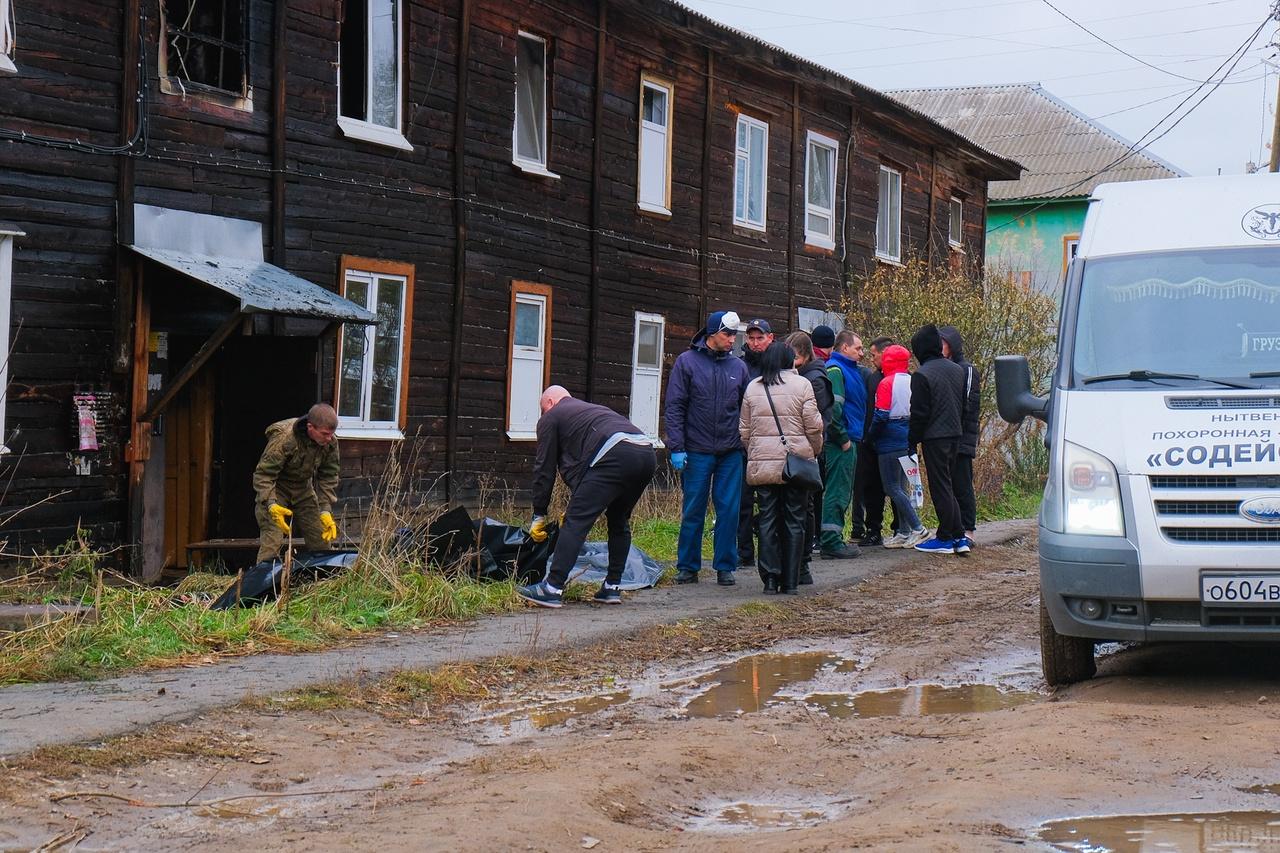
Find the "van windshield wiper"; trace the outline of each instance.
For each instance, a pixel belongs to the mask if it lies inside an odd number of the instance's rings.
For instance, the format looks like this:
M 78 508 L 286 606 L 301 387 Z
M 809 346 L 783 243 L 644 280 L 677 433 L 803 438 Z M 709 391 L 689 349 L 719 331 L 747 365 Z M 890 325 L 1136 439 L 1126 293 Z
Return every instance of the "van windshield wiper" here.
M 1081 383 L 1086 385 L 1100 382 L 1124 380 L 1137 381 L 1153 381 L 1161 379 L 1177 379 L 1203 381 L 1210 382 L 1228 387 L 1249 389 L 1258 387 L 1254 385 L 1220 378 L 1206 377 L 1194 374 L 1168 373 L 1146 370 L 1134 370 L 1127 373 L 1103 375 L 1085 378 Z
M 1250 378 L 1273 378 L 1280 377 L 1280 371 L 1259 371 L 1257 372 L 1251 372 L 1249 375 Z

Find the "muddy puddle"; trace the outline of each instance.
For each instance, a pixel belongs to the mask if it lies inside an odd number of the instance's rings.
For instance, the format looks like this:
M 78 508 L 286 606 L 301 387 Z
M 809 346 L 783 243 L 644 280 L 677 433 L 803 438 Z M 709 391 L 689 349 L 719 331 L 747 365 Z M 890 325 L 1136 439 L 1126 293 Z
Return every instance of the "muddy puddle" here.
M 1280 851 L 1280 812 L 1242 811 L 1217 813 L 1087 817 L 1052 822 L 1043 825 L 1037 834 L 1038 839 L 1059 850 L 1087 853 L 1146 853 L 1150 851 L 1178 851 L 1182 853 L 1218 853 L 1222 851 Z
M 648 699 L 656 699 L 656 707 L 687 718 L 729 719 L 787 705 L 802 706 L 837 719 L 994 712 L 1039 700 L 1041 696 L 1030 691 L 1009 689 L 986 682 L 954 685 L 925 684 L 878 690 L 862 688 L 860 661 L 834 650 L 753 653 L 709 670 L 665 672 L 623 684 L 609 684 L 609 689 L 591 693 L 524 696 L 483 707 L 471 721 L 483 724 L 487 739 L 529 735 L 543 730 L 580 724 L 583 718 Z
M 742 833 L 768 831 L 782 831 L 811 827 L 836 818 L 847 809 L 852 800 L 789 801 L 785 799 L 769 802 L 727 801 L 705 804 L 700 813 L 685 820 L 686 829 L 699 832 L 724 833 Z

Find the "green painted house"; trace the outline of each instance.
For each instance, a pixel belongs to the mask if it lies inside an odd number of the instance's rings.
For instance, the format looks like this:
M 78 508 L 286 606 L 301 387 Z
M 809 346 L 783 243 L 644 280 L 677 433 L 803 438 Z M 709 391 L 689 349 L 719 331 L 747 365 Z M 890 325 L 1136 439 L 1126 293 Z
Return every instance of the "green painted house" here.
M 1091 191 L 1102 183 L 1180 177 L 1185 172 L 1147 152 L 1131 152 L 1134 145 L 1044 90 L 1038 83 L 900 90 L 887 93 L 994 152 L 1021 163 L 1025 169 L 1020 180 L 991 182 L 987 212 L 987 266 L 1011 269 L 1037 288 L 1058 296 L 1067 263 L 1075 252 Z

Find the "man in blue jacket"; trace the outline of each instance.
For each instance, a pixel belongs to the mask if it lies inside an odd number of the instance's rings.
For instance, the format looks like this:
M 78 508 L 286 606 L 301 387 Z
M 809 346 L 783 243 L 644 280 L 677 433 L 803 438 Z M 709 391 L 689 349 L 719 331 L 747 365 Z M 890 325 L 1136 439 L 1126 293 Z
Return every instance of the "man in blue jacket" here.
M 860 548 L 855 544 L 845 542 L 843 532 L 853 490 L 858 444 L 862 441 L 865 428 L 866 382 L 858 364 L 864 353 L 862 340 L 847 328 L 836 335 L 834 348 L 827 362 L 827 370 L 834 396 L 832 419 L 827 428 L 827 441 L 824 449 L 825 465 L 824 501 L 820 541 L 820 555 L 826 559 L 850 559 L 860 556 Z
M 667 440 L 672 466 L 682 473 L 683 498 L 681 527 L 678 541 L 677 584 L 698 582 L 707 502 L 710 494 L 714 504 L 716 516 L 713 539 L 713 563 L 720 586 L 734 586 L 734 572 L 738 565 L 737 524 L 743 479 L 743 452 L 738 430 L 740 406 L 749 379 L 746 364 L 731 353 L 738 333 L 744 328 L 739 316 L 730 310 L 710 313 L 705 328 L 693 337 L 690 348 L 676 359 L 669 378 L 666 414 Z

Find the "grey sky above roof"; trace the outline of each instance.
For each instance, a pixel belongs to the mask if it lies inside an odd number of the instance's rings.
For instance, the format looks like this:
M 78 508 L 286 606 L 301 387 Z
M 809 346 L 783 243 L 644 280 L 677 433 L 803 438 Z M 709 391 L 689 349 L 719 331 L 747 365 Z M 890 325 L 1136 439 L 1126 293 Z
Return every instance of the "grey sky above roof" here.
M 1088 196 L 1096 185 L 1106 182 L 1176 177 L 1185 172 L 1145 152 L 1129 154 L 1132 144 L 1057 99 L 1036 84 L 1011 85 L 890 91 L 890 94 L 988 148 L 1018 161 L 1027 169 L 1020 180 L 993 182 L 990 187 L 991 200 L 1030 198 Z
M 1269 22 L 1245 50 L 1225 82 L 1161 139 L 1150 141 L 1210 90 L 1193 82 L 1206 79 L 1268 18 L 1270 0 L 1125 0 L 902 0 L 890 6 L 876 0 L 790 0 L 785 5 L 759 0 L 679 0 L 683 5 L 879 90 L 1023 84 L 1033 80 L 1081 114 L 1098 120 L 1123 139 L 1148 142 L 1151 153 L 1193 174 L 1242 173 L 1249 161 L 1266 162 L 1278 75 L 1262 62 L 1277 55 L 1270 45 L 1277 28 Z M 1157 124 L 1188 97 L 1188 102 L 1163 123 Z M 1049 2 L 1092 33 L 1066 20 Z

